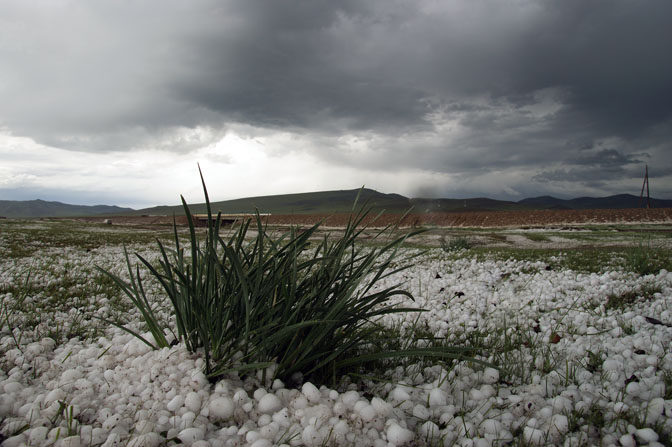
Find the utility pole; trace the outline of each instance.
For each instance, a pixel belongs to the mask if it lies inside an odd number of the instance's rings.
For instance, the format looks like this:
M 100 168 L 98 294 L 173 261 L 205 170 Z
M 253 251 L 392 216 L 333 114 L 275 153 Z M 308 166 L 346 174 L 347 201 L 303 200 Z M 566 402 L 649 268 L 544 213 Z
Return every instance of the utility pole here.
M 640 195 L 640 199 L 637 206 L 641 206 L 642 200 L 643 199 L 644 187 L 646 187 L 647 197 L 647 204 L 646 208 L 649 209 L 650 207 L 649 183 L 648 174 L 648 165 L 645 165 L 645 174 L 644 181 Z

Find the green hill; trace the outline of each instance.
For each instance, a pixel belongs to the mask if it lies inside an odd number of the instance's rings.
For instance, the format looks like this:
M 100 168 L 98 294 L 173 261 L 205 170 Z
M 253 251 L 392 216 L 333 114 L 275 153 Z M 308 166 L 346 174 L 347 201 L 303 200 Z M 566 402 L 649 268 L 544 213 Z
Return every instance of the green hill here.
M 360 193 L 359 204 L 366 204 L 372 207 L 374 211 L 383 210 L 390 213 L 402 213 L 411 209 L 415 213 L 441 212 L 530 209 L 528 205 L 484 198 L 464 199 L 430 199 L 422 198 L 410 199 L 398 194 L 385 194 L 366 188 L 361 190 L 357 189 L 254 197 L 211 203 L 213 213 L 220 211 L 224 214 L 231 213 L 253 213 L 257 208 L 260 213 L 283 214 L 328 214 L 349 213 L 356 197 Z M 182 206 L 161 206 L 135 211 L 129 214 L 179 215 L 183 213 Z M 189 204 L 192 213 L 204 213 L 208 210 L 203 202 L 199 204 Z
M 253 213 L 257 208 L 260 213 L 283 214 L 324 214 L 349 213 L 360 189 L 349 190 L 329 191 L 253 197 L 211 203 L 213 213 L 220 211 L 225 214 L 230 213 Z M 412 206 L 410 199 L 397 194 L 385 194 L 369 189 L 362 189 L 359 200 L 359 204 L 366 203 L 376 209 L 384 209 L 390 212 L 404 212 Z M 183 214 L 182 205 L 177 206 L 161 206 L 134 211 L 128 214 L 153 214 L 158 215 Z M 192 213 L 207 213 L 205 203 L 198 204 L 188 204 Z
M 76 205 L 72 205 L 54 201 L 45 201 L 39 200 L 19 201 L 12 201 L 0 200 L 0 216 L 11 218 L 61 217 L 85 216 L 109 214 L 112 215 L 132 211 L 130 208 L 123 208 L 115 206 L 99 205 L 92 206 Z

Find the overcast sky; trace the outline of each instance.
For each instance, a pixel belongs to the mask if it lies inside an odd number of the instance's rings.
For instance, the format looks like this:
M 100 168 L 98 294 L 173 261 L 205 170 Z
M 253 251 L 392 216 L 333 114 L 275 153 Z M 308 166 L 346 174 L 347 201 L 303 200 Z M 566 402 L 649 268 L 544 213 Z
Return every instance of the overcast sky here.
M 201 165 L 213 200 L 272 194 L 366 187 L 413 197 L 487 197 L 512 200 L 548 194 L 563 198 L 640 192 L 647 163 L 652 197 L 672 199 L 672 3 L 668 0 L 410 0 L 238 0 L 161 0 L 130 2 L 114 0 L 5 0 L 0 3 L 0 200 L 44 199 L 81 204 L 113 204 L 136 207 L 179 203 L 180 193 L 193 203 L 202 201 L 197 163 Z

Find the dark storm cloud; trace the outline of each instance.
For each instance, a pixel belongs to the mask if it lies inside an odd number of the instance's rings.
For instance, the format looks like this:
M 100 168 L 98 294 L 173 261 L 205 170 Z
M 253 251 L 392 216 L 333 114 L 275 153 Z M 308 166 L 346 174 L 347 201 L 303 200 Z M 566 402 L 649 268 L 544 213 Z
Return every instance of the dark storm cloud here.
M 103 151 L 153 147 L 185 151 L 219 139 L 232 124 L 293 132 L 315 142 L 311 154 L 331 163 L 356 166 L 366 162 L 372 169 L 391 170 L 409 166 L 425 171 L 456 175 L 485 174 L 491 171 L 521 170 L 540 181 L 579 181 L 588 166 L 600 168 L 606 182 L 645 162 L 672 165 L 672 59 L 668 56 L 672 35 L 672 3 L 667 0 L 604 0 L 526 1 L 470 0 L 401 2 L 392 0 L 354 1 L 302 0 L 117 2 L 102 1 L 89 2 L 29 4 L 19 1 L 3 3 L 0 21 L 0 125 L 12 133 L 65 149 Z M 366 151 L 354 152 L 339 142 L 343 134 L 369 141 Z

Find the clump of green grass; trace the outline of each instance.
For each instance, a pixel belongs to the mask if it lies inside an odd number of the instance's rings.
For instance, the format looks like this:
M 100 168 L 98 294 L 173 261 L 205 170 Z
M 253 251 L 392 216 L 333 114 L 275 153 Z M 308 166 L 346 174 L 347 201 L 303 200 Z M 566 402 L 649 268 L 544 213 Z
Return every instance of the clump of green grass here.
M 454 252 L 462 250 L 466 250 L 471 249 L 472 245 L 467 238 L 462 236 L 457 236 L 459 237 L 454 237 L 447 241 L 442 237 L 440 240 L 441 248 L 446 252 Z
M 392 238 L 394 227 L 375 232 L 373 238 L 384 243 L 363 247 L 357 243 L 359 236 L 369 228 L 364 223 L 368 213 L 364 210 L 353 214 L 342 234 L 332 240 L 325 235 L 318 244 L 309 241 L 320 227 L 319 223 L 301 232 L 292 231 L 276 238 L 270 236 L 257 213 L 256 220 L 256 235 L 248 239 L 251 220 L 244 221 L 227 239 L 220 235 L 220 218 L 213 219 L 206 187 L 201 174 L 209 218 L 207 231 L 201 242 L 194 228 L 189 207 L 182 197 L 183 207 L 190 223 L 190 247 L 187 256 L 175 229 L 173 250 L 158 242 L 161 257 L 158 267 L 137 254 L 141 262 L 161 285 L 171 303 L 177 332 L 174 337 L 192 351 L 202 351 L 205 357 L 205 373 L 213 380 L 229 372 L 243 374 L 259 370 L 286 381 L 302 376 L 320 384 L 376 360 L 413 357 L 452 359 L 461 357 L 461 349 L 442 346 L 399 349 L 376 349 L 381 328 L 371 323 L 386 314 L 419 310 L 387 306 L 388 300 L 395 295 L 413 297 L 398 284 L 381 284 L 382 280 L 411 266 L 412 258 L 400 257 L 398 250 L 406 238 L 421 232 L 416 230 L 405 236 Z M 138 264 L 133 268 L 126 253 L 130 282 L 107 272 L 139 309 L 154 339 L 154 343 L 127 329 L 155 349 L 168 346 L 168 328 L 161 323 L 145 292 Z
M 659 247 L 653 246 L 649 240 L 645 243 L 640 241 L 638 245 L 627 250 L 624 257 L 626 269 L 641 275 L 656 274 L 662 269 L 669 269 L 672 264 L 672 255 L 669 250 L 665 250 Z
M 549 237 L 547 235 L 539 233 L 524 233 L 524 236 L 531 241 L 538 242 L 545 242 L 550 241 Z
M 622 309 L 640 300 L 645 301 L 651 300 L 656 293 L 661 293 L 662 289 L 659 285 L 651 284 L 642 284 L 639 288 L 619 294 L 611 294 L 607 296 L 606 309 Z

